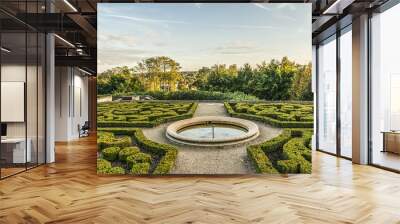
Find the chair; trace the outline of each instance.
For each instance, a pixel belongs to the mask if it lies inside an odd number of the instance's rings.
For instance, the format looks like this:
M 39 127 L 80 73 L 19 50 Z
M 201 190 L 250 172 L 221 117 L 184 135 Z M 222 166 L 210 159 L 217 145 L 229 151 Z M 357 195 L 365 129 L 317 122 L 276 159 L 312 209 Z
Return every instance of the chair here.
M 79 136 L 79 138 L 83 137 L 87 137 L 89 135 L 89 131 L 90 127 L 89 121 L 85 121 L 85 122 L 82 126 L 81 128 L 79 124 L 78 126 Z

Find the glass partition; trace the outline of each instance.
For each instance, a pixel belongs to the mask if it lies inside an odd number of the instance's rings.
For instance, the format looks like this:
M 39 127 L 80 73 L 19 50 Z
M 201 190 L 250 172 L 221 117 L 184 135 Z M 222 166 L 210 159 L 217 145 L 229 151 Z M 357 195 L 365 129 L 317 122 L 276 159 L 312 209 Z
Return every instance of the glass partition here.
M 1 49 L 0 66 L 0 88 L 1 92 L 0 103 L 1 138 L 0 151 L 0 177 L 1 179 L 37 166 L 37 165 L 45 163 L 45 57 L 46 59 L 45 46 L 46 42 L 44 34 L 19 21 L 7 15 L 0 13 L 0 45 Z M 8 7 L 10 9 L 16 9 L 20 13 L 28 12 L 31 13 L 42 12 L 43 1 L 37 1 L 33 2 L 19 2 L 19 4 L 10 4 L 0 3 L 0 6 Z M 13 25 L 11 30 L 2 20 L 11 21 L 17 25 Z
M 27 132 L 25 107 L 27 66 L 26 65 L 27 54 L 26 41 L 26 32 L 18 33 L 2 33 L 1 38 L 2 53 L 1 60 L 1 112 L 2 134 L 1 140 L 2 178 L 22 171 L 26 170 L 26 162 L 31 162 L 31 152 L 27 144 L 26 137 Z

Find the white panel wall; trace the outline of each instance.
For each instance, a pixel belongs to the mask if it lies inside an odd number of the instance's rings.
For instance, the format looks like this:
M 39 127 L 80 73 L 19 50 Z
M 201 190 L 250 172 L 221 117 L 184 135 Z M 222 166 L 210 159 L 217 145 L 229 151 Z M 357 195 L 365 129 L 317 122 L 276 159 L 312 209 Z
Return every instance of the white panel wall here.
M 56 67 L 56 76 L 55 111 L 56 128 L 55 141 L 67 141 L 79 138 L 78 125 L 83 125 L 88 119 L 88 78 L 84 76 L 80 71 L 75 68 L 69 67 Z

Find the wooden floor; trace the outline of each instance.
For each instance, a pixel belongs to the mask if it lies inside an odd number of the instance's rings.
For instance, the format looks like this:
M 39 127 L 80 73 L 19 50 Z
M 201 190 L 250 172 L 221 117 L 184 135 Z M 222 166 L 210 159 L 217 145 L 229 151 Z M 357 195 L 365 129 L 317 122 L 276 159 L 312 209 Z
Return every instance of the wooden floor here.
M 313 175 L 273 176 L 245 176 L 211 177 L 206 176 L 141 178 L 127 177 L 98 177 L 95 172 L 96 150 L 95 138 L 87 138 L 81 141 L 57 145 L 57 163 L 37 168 L 0 181 L 0 223 L 174 223 L 299 223 L 400 223 L 400 175 L 368 166 L 353 165 L 348 161 L 321 153 L 313 153 Z

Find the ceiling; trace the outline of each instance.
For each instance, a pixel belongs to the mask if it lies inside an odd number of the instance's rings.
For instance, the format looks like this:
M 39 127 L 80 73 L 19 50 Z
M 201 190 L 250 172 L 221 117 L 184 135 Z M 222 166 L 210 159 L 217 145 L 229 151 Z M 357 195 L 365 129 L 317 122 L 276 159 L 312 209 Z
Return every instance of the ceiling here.
M 265 1 L 261 0 L 248 1 L 238 0 L 205 0 L 201 1 L 157 0 L 150 1 L 146 0 L 142 1 L 138 0 L 46 0 L 37 0 L 32 1 L 20 0 L 1 0 L 0 5 L 0 17 L 1 27 L 3 32 L 17 32 L 29 28 L 41 32 L 54 32 L 58 35 L 56 38 L 56 65 L 61 65 L 78 66 L 88 71 L 93 74 L 96 74 L 97 60 L 96 44 L 97 28 L 97 3 L 124 3 L 147 2 L 157 2 L 161 3 L 172 2 L 246 2 L 262 3 L 264 2 L 273 3 L 312 3 L 312 26 L 313 42 L 315 43 L 335 32 L 337 24 L 344 26 L 348 23 L 351 23 L 351 17 L 381 5 L 388 0 L 269 0 Z M 343 22 L 338 23 L 339 19 Z

